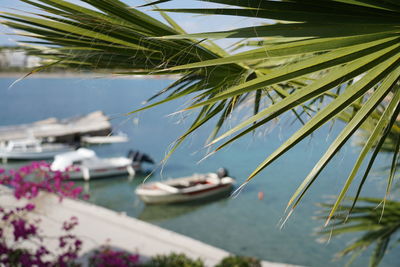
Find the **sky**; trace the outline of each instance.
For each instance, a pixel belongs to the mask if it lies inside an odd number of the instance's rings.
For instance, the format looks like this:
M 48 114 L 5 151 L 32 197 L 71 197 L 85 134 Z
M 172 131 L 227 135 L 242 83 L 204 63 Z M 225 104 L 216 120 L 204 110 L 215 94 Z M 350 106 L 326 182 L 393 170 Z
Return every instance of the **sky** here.
M 240 17 L 220 16 L 213 16 L 210 21 L 210 16 L 206 16 L 189 14 L 170 13 L 169 15 L 181 25 L 186 31 L 191 33 L 209 31 L 229 30 L 240 27 L 251 26 L 259 24 L 261 20 Z M 175 0 L 158 6 L 162 8 L 187 8 L 204 7 L 221 6 L 205 2 L 192 0 Z M 0 0 L 0 11 L 14 12 L 16 10 L 32 11 L 33 12 L 37 11 L 26 4 L 18 0 Z M 18 37 L 9 34 L 12 30 L 1 25 L 0 26 L 0 46 L 5 45 L 16 45 L 16 41 Z M 145 3 L 143 0 L 123 0 L 129 5 L 134 6 L 138 6 Z M 146 8 L 139 9 L 157 18 L 161 18 L 156 12 L 150 11 L 151 7 L 144 7 Z M 226 41 L 218 42 L 223 46 L 229 46 L 232 42 Z M 82 1 L 78 0 L 68 0 L 75 3 L 82 4 Z

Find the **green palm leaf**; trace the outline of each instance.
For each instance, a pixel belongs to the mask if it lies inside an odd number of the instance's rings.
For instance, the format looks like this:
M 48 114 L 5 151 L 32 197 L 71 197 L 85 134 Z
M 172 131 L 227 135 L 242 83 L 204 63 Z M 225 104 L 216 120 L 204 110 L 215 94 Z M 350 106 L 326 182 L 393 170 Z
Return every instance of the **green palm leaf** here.
M 341 251 L 337 256 L 343 256 L 355 252 L 361 252 L 370 247 L 375 246 L 373 254 L 371 255 L 370 264 L 371 267 L 378 266 L 383 257 L 389 248 L 392 248 L 399 243 L 393 240 L 394 235 L 400 231 L 400 202 L 396 201 L 387 201 L 385 209 L 385 215 L 382 219 L 381 216 L 383 209 L 380 199 L 366 198 L 360 198 L 359 200 L 362 204 L 353 209 L 353 216 L 349 218 L 347 216 L 347 212 L 339 212 L 333 217 L 334 223 L 331 229 L 326 229 L 319 231 L 319 234 L 329 238 L 332 236 L 336 236 L 351 233 L 363 233 L 360 237 Z M 332 208 L 332 205 L 324 203 L 322 207 L 329 210 Z M 352 208 L 351 206 L 343 205 L 344 210 Z M 392 243 L 392 247 L 388 245 Z
M 292 112 L 302 124 L 296 132 L 249 174 L 248 181 L 290 149 L 325 124 L 338 118 L 348 123 L 315 167 L 300 185 L 288 205 L 295 208 L 321 171 L 344 144 L 359 130 L 372 125 L 374 130 L 366 134 L 370 136 L 328 217 L 334 216 L 368 153 L 374 147 L 377 154 L 390 135 L 398 136 L 393 129 L 399 126 L 392 121 L 398 105 L 398 88 L 400 57 L 400 6 L 395 0 L 331 0 L 319 1 L 303 0 L 279 1 L 257 0 L 206 0 L 209 2 L 228 5 L 224 8 L 215 9 L 157 9 L 168 23 L 162 22 L 118 0 L 83 0 L 93 8 L 86 8 L 65 0 L 20 0 L 42 10 L 38 14 L 0 13 L 4 25 L 23 31 L 22 36 L 34 37 L 38 40 L 26 42 L 44 46 L 31 48 L 28 53 L 44 57 L 44 64 L 57 64 L 67 68 L 107 71 L 125 75 L 148 74 L 168 75 L 179 74 L 179 78 L 169 86 L 155 95 L 147 106 L 138 108 L 135 112 L 190 95 L 192 100 L 184 110 L 200 109 L 190 128 L 178 138 L 176 148 L 185 138 L 215 117 L 219 118 L 210 136 L 210 146 L 226 140 L 214 150 L 220 149 L 287 112 Z M 223 31 L 188 34 L 164 12 L 189 12 L 198 14 L 239 16 L 265 19 L 265 24 Z M 221 133 L 222 126 L 242 103 L 251 103 L 253 113 L 229 130 Z M 212 42 L 212 38 L 245 38 L 236 46 L 248 48 L 245 52 L 231 54 Z M 388 179 L 388 191 L 392 185 L 398 154 L 394 153 L 391 175 Z M 372 156 L 367 162 L 370 167 L 374 160 Z M 381 242 L 379 248 L 384 249 L 387 243 Z M 169 1 L 157 1 L 152 4 L 161 4 Z M 379 114 L 383 108 L 391 111 Z M 280 22 L 271 24 L 270 18 Z

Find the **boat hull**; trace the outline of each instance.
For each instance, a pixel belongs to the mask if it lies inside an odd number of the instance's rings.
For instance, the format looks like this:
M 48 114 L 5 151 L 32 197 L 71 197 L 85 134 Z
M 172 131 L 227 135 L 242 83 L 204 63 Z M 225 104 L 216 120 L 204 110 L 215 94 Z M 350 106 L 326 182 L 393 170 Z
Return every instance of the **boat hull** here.
M 217 195 L 222 194 L 228 192 L 232 190 L 232 185 L 225 185 L 224 187 L 218 188 L 213 191 L 206 192 L 195 195 L 182 194 L 166 195 L 151 196 L 138 194 L 141 200 L 147 204 L 164 204 L 177 203 L 193 201 L 204 199 Z
M 62 153 L 73 151 L 73 148 L 66 147 L 61 149 L 45 151 L 23 151 L 19 152 L 7 151 L 0 151 L 0 158 L 4 160 L 33 160 L 48 159 L 52 158 L 56 155 Z
M 90 169 L 88 170 L 89 178 L 90 180 L 98 178 L 103 178 L 108 177 L 125 175 L 129 175 L 128 167 L 120 167 L 118 168 L 113 168 L 103 169 L 105 168 L 99 169 Z M 70 180 L 89 180 L 85 178 L 85 174 L 86 175 L 84 171 L 78 170 L 80 171 L 71 171 L 67 173 L 68 175 Z M 134 170 L 137 171 L 139 170 Z
M 168 188 L 162 188 L 165 186 L 169 187 L 167 183 L 172 184 L 176 181 L 185 181 L 185 179 L 178 179 L 172 180 L 168 182 L 162 183 L 152 183 L 138 187 L 135 192 L 144 203 L 149 204 L 165 204 L 187 202 L 199 200 L 208 198 L 230 192 L 232 190 L 234 183 L 234 179 L 229 177 L 225 177 L 223 182 L 213 184 L 201 185 L 190 187 L 186 189 L 181 190 L 177 189 L 174 193 L 173 190 L 168 190 Z M 193 181 L 193 179 L 188 178 L 187 181 Z
M 49 168 L 53 171 L 57 171 L 64 172 L 72 180 L 80 180 L 82 179 L 87 181 L 91 179 L 105 177 L 129 174 L 130 176 L 134 176 L 136 171 L 141 170 L 141 163 L 126 157 L 119 157 L 101 158 L 97 157 L 94 151 L 86 148 L 79 148 L 78 150 L 71 152 L 57 155 Z

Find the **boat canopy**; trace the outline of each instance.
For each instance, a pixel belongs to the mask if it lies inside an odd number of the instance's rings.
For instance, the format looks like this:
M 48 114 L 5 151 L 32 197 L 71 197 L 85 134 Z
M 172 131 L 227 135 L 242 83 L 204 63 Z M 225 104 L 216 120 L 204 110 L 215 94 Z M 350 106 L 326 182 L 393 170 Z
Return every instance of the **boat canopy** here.
M 24 148 L 34 147 L 38 147 L 41 145 L 41 141 L 38 139 L 31 138 L 29 139 L 23 139 L 11 140 L 8 142 L 7 149 L 10 150 L 17 148 L 17 149 Z
M 94 151 L 86 148 L 80 148 L 76 150 L 75 151 L 63 153 L 55 156 L 55 159 L 51 165 L 51 170 L 56 171 L 64 171 L 75 163 L 87 159 L 96 157 L 96 155 Z

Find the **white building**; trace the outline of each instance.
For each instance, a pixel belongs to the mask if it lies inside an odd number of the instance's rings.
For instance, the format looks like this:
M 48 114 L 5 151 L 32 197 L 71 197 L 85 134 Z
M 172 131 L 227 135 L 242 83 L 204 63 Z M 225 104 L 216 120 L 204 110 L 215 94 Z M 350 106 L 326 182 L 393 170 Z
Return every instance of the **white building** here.
M 40 58 L 33 56 L 26 55 L 26 53 L 27 52 L 18 50 L 5 48 L 5 49 L 0 50 L 0 68 L 30 68 L 38 66 L 40 62 Z

